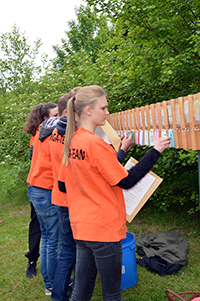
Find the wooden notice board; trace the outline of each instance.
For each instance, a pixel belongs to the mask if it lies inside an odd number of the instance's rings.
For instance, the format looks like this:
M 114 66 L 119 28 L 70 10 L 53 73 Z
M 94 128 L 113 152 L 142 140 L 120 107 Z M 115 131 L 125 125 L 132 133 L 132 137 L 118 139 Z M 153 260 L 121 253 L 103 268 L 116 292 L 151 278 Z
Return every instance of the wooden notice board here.
M 126 134 L 132 133 L 133 140 L 136 144 L 152 146 L 154 145 L 159 137 L 168 136 L 171 138 L 170 148 L 171 147 L 196 150 L 200 150 L 200 93 L 185 96 L 179 98 L 148 105 L 115 113 L 107 116 L 107 120 L 115 130 L 121 137 Z
M 155 174 L 151 170 L 147 175 L 142 178 L 138 183 L 131 188 L 127 190 L 123 189 L 124 199 L 125 199 L 126 211 L 126 218 L 128 222 L 131 222 L 136 215 L 147 201 L 163 180 Z M 126 164 L 125 167 L 128 170 L 138 162 L 138 161 L 131 157 Z

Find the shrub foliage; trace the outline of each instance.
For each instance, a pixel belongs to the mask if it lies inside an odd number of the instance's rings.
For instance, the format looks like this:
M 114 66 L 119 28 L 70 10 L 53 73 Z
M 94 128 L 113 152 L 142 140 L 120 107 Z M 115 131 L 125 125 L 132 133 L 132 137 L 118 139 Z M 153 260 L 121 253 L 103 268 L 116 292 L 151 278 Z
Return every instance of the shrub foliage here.
M 37 104 L 51 101 L 57 102 L 60 96 L 77 86 L 97 84 L 106 89 L 110 113 L 128 109 L 200 92 L 199 80 L 200 74 L 200 25 L 199 21 L 200 9 L 198 0 L 165 1 L 151 0 L 134 1 L 130 0 L 116 1 L 86 0 L 87 5 L 76 9 L 77 21 L 69 21 L 69 28 L 62 40 L 60 45 L 54 46 L 56 56 L 54 60 L 42 66 L 36 66 L 35 61 L 41 41 L 36 42 L 34 48 L 29 45 L 27 37 L 15 26 L 12 32 L 1 35 L 0 47 L 4 52 L 4 58 L 0 60 L 0 164 L 8 164 L 8 173 L 12 175 L 11 188 L 25 183 L 30 164 L 28 157 L 29 142 L 30 138 L 23 133 L 23 126 L 30 110 Z M 153 170 L 164 180 L 151 198 L 153 204 L 163 210 L 174 204 L 184 205 L 188 203 L 188 210 L 192 212 L 198 209 L 199 196 L 198 185 L 198 151 L 170 149 L 165 151 Z M 128 154 L 139 160 L 149 147 L 134 146 Z

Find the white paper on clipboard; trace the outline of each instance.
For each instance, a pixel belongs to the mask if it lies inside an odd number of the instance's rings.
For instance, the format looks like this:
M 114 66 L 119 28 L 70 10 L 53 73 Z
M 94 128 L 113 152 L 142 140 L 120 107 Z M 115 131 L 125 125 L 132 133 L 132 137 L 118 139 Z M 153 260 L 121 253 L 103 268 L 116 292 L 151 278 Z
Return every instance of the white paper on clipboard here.
M 156 189 L 160 184 L 163 180 L 151 171 L 145 175 L 138 183 L 131 188 L 127 190 L 123 189 L 124 199 L 125 199 L 126 213 L 126 217 L 128 222 L 131 222 L 132 220 L 143 206 Z M 128 170 L 138 162 L 135 159 L 131 157 L 127 163 L 126 162 L 125 168 Z

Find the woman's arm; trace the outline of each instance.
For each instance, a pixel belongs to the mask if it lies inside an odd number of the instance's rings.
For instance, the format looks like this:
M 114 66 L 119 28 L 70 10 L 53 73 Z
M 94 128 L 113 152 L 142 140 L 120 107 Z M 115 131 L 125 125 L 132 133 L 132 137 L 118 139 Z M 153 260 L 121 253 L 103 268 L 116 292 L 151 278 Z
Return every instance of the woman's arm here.
M 126 189 L 128 189 L 132 187 L 148 173 L 153 167 L 159 158 L 161 154 L 165 149 L 169 147 L 170 139 L 169 137 L 163 137 L 159 138 L 155 146 L 146 153 L 139 162 L 128 171 L 128 175 L 127 177 L 122 179 L 117 185 L 121 188 Z
M 159 158 L 160 156 L 160 151 L 159 153 L 156 149 L 152 148 L 146 153 L 138 163 L 129 170 L 128 171 L 128 176 L 120 181 L 117 185 L 118 186 L 121 188 L 126 189 L 128 189 L 132 187 L 148 173 L 153 167 Z

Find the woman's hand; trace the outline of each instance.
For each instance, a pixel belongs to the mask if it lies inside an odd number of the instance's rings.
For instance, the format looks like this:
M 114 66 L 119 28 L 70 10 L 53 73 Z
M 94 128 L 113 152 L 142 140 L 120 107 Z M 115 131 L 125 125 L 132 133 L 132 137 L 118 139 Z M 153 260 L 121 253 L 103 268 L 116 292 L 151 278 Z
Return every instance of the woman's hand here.
M 129 151 L 130 150 L 133 143 L 132 137 L 131 133 L 129 136 L 127 135 L 124 136 L 121 142 L 121 146 L 120 148 L 125 152 Z
M 157 141 L 154 147 L 155 149 L 161 153 L 165 150 L 165 149 L 170 147 L 171 138 L 169 137 L 160 137 Z

